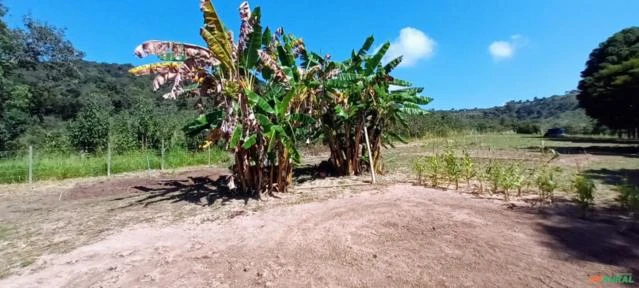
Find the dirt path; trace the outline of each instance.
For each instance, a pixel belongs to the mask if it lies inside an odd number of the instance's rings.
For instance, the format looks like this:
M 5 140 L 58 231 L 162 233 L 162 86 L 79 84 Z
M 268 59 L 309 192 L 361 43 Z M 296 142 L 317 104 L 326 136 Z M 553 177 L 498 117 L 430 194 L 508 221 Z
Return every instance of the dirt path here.
M 302 287 L 588 287 L 588 275 L 630 272 L 639 278 L 639 236 L 632 234 L 623 235 L 615 232 L 615 227 L 604 223 L 587 222 L 550 213 L 540 214 L 526 208 L 509 209 L 496 202 L 474 199 L 467 195 L 400 184 L 391 186 L 381 192 L 367 192 L 342 198 L 244 213 L 231 219 L 201 223 L 190 218 L 171 225 L 145 224 L 130 227 L 103 240 L 63 254 L 46 256 L 18 273 L 0 281 L 0 287 Z

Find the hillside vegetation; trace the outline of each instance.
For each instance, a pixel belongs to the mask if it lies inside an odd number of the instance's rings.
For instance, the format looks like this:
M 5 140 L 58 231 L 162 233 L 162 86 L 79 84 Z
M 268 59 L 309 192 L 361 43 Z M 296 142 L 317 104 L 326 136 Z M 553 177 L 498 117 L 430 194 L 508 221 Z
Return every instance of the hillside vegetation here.
M 556 95 L 544 98 L 536 98 L 532 100 L 518 101 L 509 101 L 505 105 L 489 108 L 481 108 L 454 110 L 431 110 L 429 114 L 420 116 L 412 116 L 410 129 L 402 129 L 398 127 L 405 137 L 420 137 L 426 135 L 446 136 L 450 133 L 467 132 L 473 131 L 478 133 L 499 132 L 511 131 L 524 134 L 539 134 L 550 128 L 557 127 L 565 128 L 568 134 L 597 134 L 606 132 L 605 128 L 598 125 L 595 120 L 586 115 L 576 99 L 577 91 L 570 91 L 563 95 Z

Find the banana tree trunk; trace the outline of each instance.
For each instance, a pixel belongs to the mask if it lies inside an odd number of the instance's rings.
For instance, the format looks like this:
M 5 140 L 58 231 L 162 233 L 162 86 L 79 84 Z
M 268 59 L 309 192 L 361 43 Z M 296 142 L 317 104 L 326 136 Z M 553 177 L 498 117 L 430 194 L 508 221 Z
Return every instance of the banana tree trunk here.
M 353 164 L 352 164 L 355 170 L 353 174 L 348 175 L 358 175 L 362 172 L 360 166 L 360 160 L 363 152 L 362 147 L 363 143 L 362 142 L 362 136 L 365 123 L 365 115 L 363 114 L 359 120 L 357 126 L 356 124 L 356 129 L 354 139 L 353 154 L 351 160 Z

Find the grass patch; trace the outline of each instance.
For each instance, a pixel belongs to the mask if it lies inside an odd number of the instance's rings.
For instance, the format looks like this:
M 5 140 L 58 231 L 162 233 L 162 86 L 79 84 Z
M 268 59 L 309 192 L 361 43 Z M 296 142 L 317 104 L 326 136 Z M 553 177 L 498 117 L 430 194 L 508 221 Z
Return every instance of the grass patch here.
M 161 153 L 154 151 L 141 151 L 118 155 L 111 155 L 111 174 L 152 169 L 161 169 L 162 165 L 167 169 L 171 169 L 190 166 L 227 163 L 230 159 L 227 153 L 219 149 L 211 149 L 211 151 L 191 152 L 183 150 L 174 150 L 165 152 L 163 160 Z M 34 153 L 33 166 L 33 181 L 50 180 L 58 180 L 72 178 L 107 176 L 107 155 L 67 154 L 46 154 Z M 0 183 L 23 183 L 28 180 L 29 160 L 25 154 L 11 157 L 0 159 Z
M 13 228 L 6 225 L 0 224 L 0 241 L 4 241 L 8 239 L 13 230 Z

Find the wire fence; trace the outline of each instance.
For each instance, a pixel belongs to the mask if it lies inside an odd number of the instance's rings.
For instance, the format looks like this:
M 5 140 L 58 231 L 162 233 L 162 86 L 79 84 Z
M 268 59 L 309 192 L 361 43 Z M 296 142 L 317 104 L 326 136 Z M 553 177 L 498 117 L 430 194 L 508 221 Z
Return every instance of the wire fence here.
M 210 166 L 228 161 L 229 157 L 227 153 L 215 147 L 197 151 L 191 151 L 181 148 L 146 150 L 122 153 L 115 153 L 110 147 L 103 153 L 95 154 L 41 151 L 31 146 L 26 149 L 13 151 L 0 151 L 0 183 L 31 183 L 46 180 L 102 176 L 109 176 L 123 172 L 140 171 L 164 170 L 190 166 L 206 165 Z

